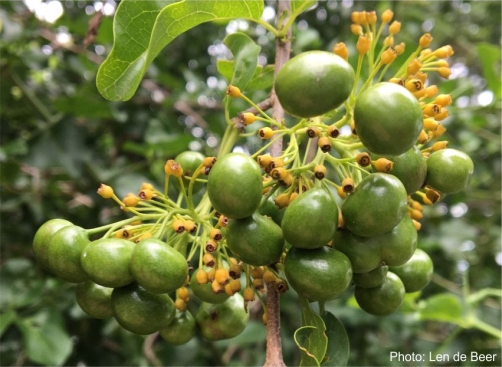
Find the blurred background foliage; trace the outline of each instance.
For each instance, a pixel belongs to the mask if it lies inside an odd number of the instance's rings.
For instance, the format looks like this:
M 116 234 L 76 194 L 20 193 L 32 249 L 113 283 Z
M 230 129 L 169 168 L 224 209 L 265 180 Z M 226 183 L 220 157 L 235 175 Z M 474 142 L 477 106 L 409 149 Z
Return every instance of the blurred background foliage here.
M 210 343 L 199 337 L 178 348 L 159 340 L 137 336 L 121 329 L 114 320 L 94 320 L 85 316 L 74 300 L 74 285 L 64 283 L 41 269 L 34 261 L 30 243 L 37 228 L 50 218 L 64 218 L 88 229 L 122 218 L 121 210 L 95 194 L 101 181 L 113 186 L 120 196 L 137 189 L 143 180 L 161 184 L 164 161 L 187 149 L 213 154 L 225 127 L 222 102 L 227 80 L 217 73 L 216 60 L 231 57 L 222 41 L 227 34 L 237 31 L 248 33 L 262 48 L 260 65 L 273 63 L 275 40 L 263 27 L 243 21 L 204 24 L 180 36 L 155 59 L 135 96 L 128 102 L 108 102 L 100 96 L 95 87 L 96 70 L 111 48 L 113 40 L 112 24 L 116 1 L 65 0 L 59 1 L 24 0 L 0 3 L 0 120 L 1 243 L 0 268 L 0 356 L 2 365 L 260 365 L 264 360 L 265 328 L 257 311 L 245 332 L 233 340 Z M 356 37 L 350 33 L 350 13 L 355 10 L 393 10 L 403 27 L 395 42 L 406 42 L 410 53 L 423 32 L 432 32 L 434 47 L 451 44 L 456 52 L 450 60 L 452 74 L 448 81 L 431 74 L 431 82 L 437 82 L 441 93 L 452 93 L 455 102 L 445 123 L 450 146 L 467 152 L 475 162 L 475 174 L 468 190 L 444 198 L 440 204 L 426 208 L 419 244 L 435 261 L 435 278 L 422 293 L 408 297 L 401 312 L 386 318 L 375 318 L 356 308 L 350 294 L 327 304 L 327 309 L 339 317 L 347 329 L 351 345 L 350 365 L 403 365 L 389 360 L 390 350 L 405 353 L 497 353 L 499 359 L 485 365 L 500 365 L 500 340 L 488 333 L 501 324 L 500 300 L 502 253 L 500 245 L 501 106 L 500 47 L 501 2 L 495 1 L 373 1 L 323 0 L 300 17 L 294 28 L 294 54 L 311 49 L 331 49 L 336 42 L 345 41 L 354 56 Z M 292 290 L 282 298 L 284 358 L 288 365 L 296 365 L 299 356 L 292 336 L 299 323 L 299 306 Z M 258 90 L 247 93 L 256 103 L 265 98 L 270 90 Z M 268 1 L 264 18 L 271 21 L 275 16 L 275 1 Z M 257 142 L 252 139 L 244 149 L 252 149 Z M 463 365 L 479 365 L 475 361 Z

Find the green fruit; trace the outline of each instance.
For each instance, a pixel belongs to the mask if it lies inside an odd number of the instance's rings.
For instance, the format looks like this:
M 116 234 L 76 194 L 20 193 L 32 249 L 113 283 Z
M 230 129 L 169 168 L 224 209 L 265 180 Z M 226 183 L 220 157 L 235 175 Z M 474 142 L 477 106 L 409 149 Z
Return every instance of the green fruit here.
M 313 249 L 321 247 L 327 244 L 332 239 L 338 224 L 338 207 L 334 198 L 329 192 L 323 189 L 311 189 L 301 194 L 292 202 L 287 207 L 281 224 L 285 240 L 293 246 L 298 248 Z
M 431 281 L 433 274 L 433 262 L 427 253 L 420 249 L 416 249 L 416 250 L 412 257 L 404 264 L 400 266 L 394 266 L 389 269 L 398 276 L 404 284 L 406 293 L 413 293 L 422 290 Z
M 386 279 L 386 277 L 388 270 L 388 266 L 382 265 L 371 271 L 366 273 L 362 273 L 354 274 L 353 277 L 354 284 L 358 287 L 363 288 L 374 288 L 382 285 Z
M 458 150 L 447 148 L 435 152 L 430 155 L 427 160 L 427 171 L 426 184 L 438 191 L 444 194 L 450 194 L 458 192 L 462 190 L 468 186 L 471 177 L 473 173 L 474 167 L 472 160 L 468 155 Z
M 267 216 L 271 218 L 274 222 L 280 226 L 281 225 L 283 216 L 284 216 L 285 208 L 283 208 L 279 209 L 275 203 L 273 198 L 275 197 L 271 196 L 260 206 L 259 211 L 259 213 L 265 216 Z
M 90 242 L 86 230 L 78 226 L 70 225 L 58 230 L 52 237 L 47 250 L 47 254 L 49 269 L 57 276 L 68 282 L 75 283 L 79 283 L 88 279 L 88 276 L 81 265 L 81 255 L 84 249 Z
M 230 218 L 241 219 L 252 215 L 260 206 L 262 195 L 262 173 L 258 164 L 248 155 L 241 153 L 230 153 L 218 159 L 212 168 L 208 176 L 207 191 L 210 200 L 214 208 L 219 212 Z
M 113 313 L 111 301 L 112 288 L 103 287 L 89 280 L 79 283 L 76 287 L 76 300 L 81 309 L 88 315 L 93 318 L 102 319 L 108 318 L 113 316 Z
M 311 301 L 327 301 L 336 298 L 345 292 L 351 284 L 352 276 L 352 268 L 348 257 L 339 251 L 325 246 L 317 249 L 301 249 L 292 247 L 288 252 L 285 258 L 284 263 L 285 274 L 290 285 L 301 295 L 307 298 Z
M 136 282 L 148 291 L 154 293 L 166 293 L 171 292 L 182 286 L 186 280 L 188 273 L 188 267 L 187 262 L 183 255 L 164 242 L 154 238 L 148 238 L 137 243 L 131 255 L 130 270 Z
M 66 226 L 73 225 L 71 222 L 63 219 L 52 219 L 42 224 L 35 234 L 33 242 L 33 249 L 35 258 L 38 263 L 44 268 L 48 270 L 50 269 L 48 257 L 48 249 L 50 241 L 53 235 L 60 229 Z
M 374 173 L 365 177 L 356 187 L 354 191 L 347 197 L 342 205 L 341 210 L 345 225 L 352 232 L 357 235 L 365 237 L 377 236 L 391 230 L 401 221 L 407 210 L 407 196 L 406 189 L 398 178 L 389 174 L 381 173 Z
M 187 310 L 182 312 L 181 311 L 177 311 L 174 319 L 167 328 L 160 330 L 160 335 L 164 340 L 170 344 L 175 345 L 181 345 L 186 343 L 191 340 L 195 333 L 196 328 L 196 324 L 194 316 L 190 313 L 191 312 Z
M 199 299 L 204 302 L 213 304 L 217 304 L 225 302 L 229 297 L 225 292 L 215 294 L 212 289 L 211 283 L 202 284 L 198 284 L 196 277 L 197 273 L 200 270 L 198 269 L 191 275 L 190 286 L 194 295 Z M 208 270 L 204 268 L 204 270 Z
M 362 237 L 354 234 L 347 230 L 341 230 L 337 231 L 333 239 L 333 247 L 344 253 L 348 257 L 351 262 L 354 273 L 366 273 L 371 271 L 382 265 L 396 266 L 404 264 L 413 254 L 417 245 L 417 232 L 410 217 L 406 215 L 397 226 L 390 231 L 378 236 L 370 237 Z
M 249 313 L 245 312 L 243 298 L 238 292 L 224 302 L 219 304 L 202 303 L 199 308 L 196 315 L 196 321 L 200 329 L 203 336 L 207 339 L 213 341 L 228 339 L 235 337 L 244 330 L 249 320 Z
M 135 244 L 128 240 L 113 238 L 104 238 L 92 242 L 87 245 L 81 255 L 81 263 L 82 267 L 92 281 L 102 286 L 114 288 L 127 285 L 134 281 L 134 277 L 130 270 L 130 263 L 131 257 Z
M 373 288 L 367 288 L 355 287 L 355 297 L 358 304 L 363 310 L 370 314 L 378 316 L 386 316 L 395 312 L 401 305 L 404 299 L 405 291 L 404 285 L 397 275 L 391 272 L 387 272 L 386 280 L 380 286 Z
M 413 147 L 401 155 L 395 156 L 384 156 L 386 158 L 394 163 L 393 168 L 389 173 L 397 177 L 403 184 L 408 194 L 409 195 L 413 194 L 423 186 L 427 173 L 427 165 L 426 160 L 417 146 L 413 146 Z M 377 160 L 381 156 L 375 155 L 371 158 Z
M 357 135 L 366 148 L 373 153 L 388 155 L 399 155 L 405 153 L 415 144 L 423 125 L 423 114 L 418 100 L 405 87 L 389 82 L 384 82 L 370 86 L 357 97 L 354 109 L 354 121 Z
M 195 173 L 197 169 L 202 163 L 205 157 L 202 153 L 191 151 L 186 151 L 177 155 L 174 160 L 183 167 L 183 180 L 187 191 L 189 187 L 190 179 L 185 178 L 186 176 L 191 177 Z M 203 182 L 194 182 L 193 192 L 198 192 L 202 190 L 205 186 Z M 172 182 L 177 191 L 180 191 L 180 187 L 179 183 L 177 179 L 173 179 Z
M 379 242 L 371 241 L 372 237 L 363 237 L 357 236 L 345 229 L 336 231 L 336 232 L 333 238 L 333 247 L 346 255 L 349 259 L 352 265 L 353 274 L 360 273 L 366 273 L 378 268 L 381 264 L 381 248 Z
M 226 228 L 226 243 L 235 256 L 247 264 L 257 266 L 268 265 L 277 261 L 282 254 L 285 244 L 281 228 L 269 218 L 256 213 L 249 217 L 241 219 L 230 219 Z
M 382 262 L 389 266 L 397 266 L 406 263 L 412 256 L 417 246 L 418 236 L 416 229 L 411 218 L 407 215 L 405 215 L 399 224 L 389 232 L 374 238 L 371 240 L 378 243 L 381 249 L 381 254 Z
M 157 331 L 167 328 L 174 319 L 176 310 L 174 303 L 168 294 L 155 294 L 147 291 L 136 283 L 133 283 L 126 286 L 113 289 L 111 298 L 113 313 L 115 318 L 120 325 L 125 329 L 136 334 L 145 335 L 151 334 Z
M 340 106 L 349 96 L 353 88 L 355 75 L 351 66 L 342 58 L 330 52 L 322 51 L 310 51 L 299 54 L 287 61 L 280 70 L 275 81 L 275 91 L 280 102 L 285 111 L 294 116 L 305 118 L 322 115 Z

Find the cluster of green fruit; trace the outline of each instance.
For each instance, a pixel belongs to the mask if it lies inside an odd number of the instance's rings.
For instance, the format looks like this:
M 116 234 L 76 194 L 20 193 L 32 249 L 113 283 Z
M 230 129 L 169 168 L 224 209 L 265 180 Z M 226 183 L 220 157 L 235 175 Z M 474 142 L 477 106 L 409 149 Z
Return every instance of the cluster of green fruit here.
M 202 335 L 211 340 L 231 338 L 243 331 L 249 319 L 248 303 L 258 299 L 264 308 L 263 322 L 267 321 L 263 292 L 270 287 L 281 294 L 291 288 L 310 301 L 325 302 L 338 297 L 354 286 L 355 298 L 362 309 L 373 315 L 389 315 L 399 308 L 406 292 L 418 292 L 432 279 L 433 261 L 416 245 L 423 205 L 434 204 L 443 195 L 457 192 L 466 187 L 473 172 L 473 163 L 465 153 L 446 147 L 446 141 L 435 141 L 446 131 L 442 123 L 452 96 L 439 94 L 436 86 L 426 86 L 427 71 L 435 70 L 444 75 L 444 59 L 453 53 L 449 45 L 432 51 L 428 47 L 433 38 L 426 34 L 422 37 L 418 48 L 388 82 L 381 82 L 387 68 L 404 50 L 404 44 L 393 46 L 393 36 L 399 32 L 400 24 L 392 23 L 381 51 L 376 53 L 376 44 L 385 24 L 390 22 L 393 14 L 383 13 L 380 29 L 376 31 L 376 13 L 353 13 L 353 32 L 360 36 L 357 44 L 358 64 L 355 71 L 348 62 L 348 51 L 344 44 L 336 44 L 333 53 L 321 51 L 305 52 L 289 60 L 278 73 L 274 87 L 279 101 L 288 114 L 298 118 L 292 127 L 288 121 L 276 121 L 255 105 L 235 86 L 230 86 L 226 93 L 232 98 L 242 98 L 255 107 L 257 113 L 245 112 L 240 115 L 240 128 L 258 121 L 270 125 L 256 129 L 258 136 L 267 142 L 251 156 L 231 151 L 239 130 L 230 123 L 217 157 L 206 157 L 199 153 L 186 152 L 165 163 L 165 190 L 159 191 L 152 184 L 144 183 L 138 192 L 119 199 L 108 185 L 102 185 L 97 193 L 117 202 L 130 218 L 95 229 L 85 230 L 63 219 L 53 219 L 41 226 L 34 239 L 34 254 L 42 266 L 67 281 L 77 283 L 77 302 L 92 318 L 114 317 L 123 328 L 138 334 L 148 334 L 158 331 L 169 343 L 182 344 L 191 339 L 198 325 Z M 266 151 L 280 138 L 288 141 L 280 156 L 273 156 Z M 359 86 L 364 59 L 370 68 L 367 80 Z M 174 185 L 180 195 L 174 201 L 168 194 L 170 185 Z M 332 119 L 341 111 L 343 115 L 337 122 Z M 341 132 L 345 126 L 350 126 L 348 135 Z M 94 240 L 88 239 L 102 232 L 106 232 Z

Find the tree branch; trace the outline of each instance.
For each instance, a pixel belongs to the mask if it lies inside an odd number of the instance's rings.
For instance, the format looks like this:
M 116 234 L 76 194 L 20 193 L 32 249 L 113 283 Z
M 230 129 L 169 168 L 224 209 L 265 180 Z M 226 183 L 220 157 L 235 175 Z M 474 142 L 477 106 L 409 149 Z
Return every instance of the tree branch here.
M 267 304 L 267 339 L 266 358 L 264 367 L 279 367 L 286 366 L 283 360 L 282 350 L 280 322 L 280 301 L 278 292 L 271 286 L 267 286 L 267 294 L 266 298 Z M 288 29 L 286 39 L 276 39 L 276 50 L 274 78 L 284 64 L 290 57 L 290 39 L 291 33 Z M 278 0 L 277 17 L 278 21 L 277 28 L 281 29 L 287 21 L 287 16 L 291 11 L 290 0 Z M 273 117 L 280 123 L 284 118 L 284 110 L 277 98 L 274 90 L 272 90 L 271 98 L 273 113 Z M 271 147 L 270 154 L 275 157 L 281 155 L 282 151 L 282 139 L 278 139 Z

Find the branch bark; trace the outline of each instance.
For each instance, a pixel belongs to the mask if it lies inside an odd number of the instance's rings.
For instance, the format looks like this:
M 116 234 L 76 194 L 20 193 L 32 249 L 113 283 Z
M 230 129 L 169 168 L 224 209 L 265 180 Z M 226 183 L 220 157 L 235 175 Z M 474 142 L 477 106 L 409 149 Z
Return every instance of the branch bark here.
M 266 304 L 267 302 L 267 335 L 266 358 L 264 367 L 279 367 L 286 366 L 283 360 L 281 338 L 280 315 L 280 298 L 278 293 L 271 284 L 267 289 Z M 288 30 L 286 39 L 276 39 L 276 50 L 274 78 L 286 61 L 289 60 L 291 48 L 290 43 L 291 32 Z M 277 28 L 281 29 L 287 20 L 287 16 L 291 11 L 290 0 L 279 0 L 277 8 Z M 273 113 L 273 117 L 280 123 L 284 118 L 284 110 L 277 98 L 274 90 L 272 89 L 271 98 Z M 270 153 L 273 157 L 280 156 L 282 152 L 282 139 L 279 139 L 271 146 Z

